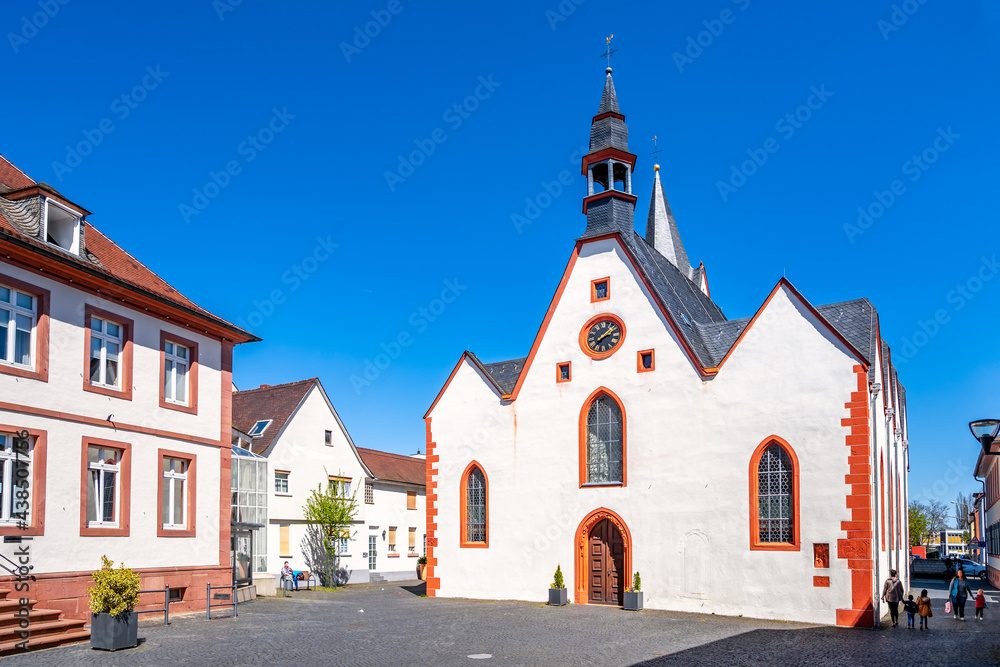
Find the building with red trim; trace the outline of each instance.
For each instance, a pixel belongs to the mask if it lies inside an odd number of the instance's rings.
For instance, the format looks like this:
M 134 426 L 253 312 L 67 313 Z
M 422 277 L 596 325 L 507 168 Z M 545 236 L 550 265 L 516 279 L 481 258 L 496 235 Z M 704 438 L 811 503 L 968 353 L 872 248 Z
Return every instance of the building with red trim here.
M 60 610 L 66 618 L 89 619 L 86 588 L 103 555 L 140 571 L 142 589 L 171 589 L 172 611 L 204 610 L 207 583 L 228 586 L 232 580 L 230 545 L 230 455 L 233 346 L 259 339 L 193 303 L 87 221 L 88 211 L 46 184 L 34 180 L 0 156 L 0 473 L 4 490 L 0 511 L 3 556 L 28 551 L 32 578 L 19 595 L 38 600 L 36 607 Z M 143 598 L 139 609 L 162 606 L 163 594 Z M 13 578 L 1 570 L 0 588 L 13 588 Z M 28 435 L 23 451 L 17 451 L 18 434 Z
M 582 207 L 587 221 L 525 358 L 487 364 L 465 351 L 426 414 L 427 464 L 428 595 L 544 601 L 556 567 L 562 566 L 573 603 L 620 605 L 635 572 L 641 572 L 646 607 L 871 627 L 879 615 L 879 586 L 891 567 L 907 571 L 907 436 L 905 395 L 880 332 L 877 312 L 866 298 L 815 307 L 783 277 L 751 317 L 728 319 L 710 296 L 705 267 L 689 262 L 656 165 L 645 236 L 635 232 L 632 177 L 636 164 L 609 67 L 582 168 L 588 184 Z

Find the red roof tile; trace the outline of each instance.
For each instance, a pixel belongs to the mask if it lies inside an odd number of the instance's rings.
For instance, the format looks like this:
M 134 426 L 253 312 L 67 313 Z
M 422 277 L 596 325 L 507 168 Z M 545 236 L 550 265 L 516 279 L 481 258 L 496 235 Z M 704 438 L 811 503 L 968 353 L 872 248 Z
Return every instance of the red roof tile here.
M 426 482 L 426 463 L 425 459 L 357 447 L 357 450 L 366 466 L 376 479 L 400 482 L 425 486 Z
M 319 382 L 316 377 L 291 383 L 261 387 L 256 389 L 240 391 L 233 394 L 232 406 L 233 412 L 233 426 L 247 434 L 257 421 L 273 420 L 261 436 L 253 438 L 251 448 L 252 453 L 264 454 L 270 447 L 275 439 L 314 384 Z

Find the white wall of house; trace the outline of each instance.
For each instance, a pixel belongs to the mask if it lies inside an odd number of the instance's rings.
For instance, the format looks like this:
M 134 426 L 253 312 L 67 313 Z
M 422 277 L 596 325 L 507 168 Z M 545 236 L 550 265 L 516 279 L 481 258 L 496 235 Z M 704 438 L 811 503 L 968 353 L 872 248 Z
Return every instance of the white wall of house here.
M 365 523 L 358 530 L 359 546 L 368 551 L 370 537 L 376 537 L 375 565 L 374 570 L 387 580 L 403 580 L 416 578 L 416 561 L 424 552 L 424 543 L 426 519 L 425 493 L 422 486 L 380 481 L 374 481 L 373 503 L 364 505 Z M 390 550 L 389 530 L 396 527 L 396 542 L 394 550 Z M 411 552 L 409 548 L 409 529 L 414 529 L 415 549 Z M 414 493 L 415 509 L 408 509 L 407 492 Z
M 544 601 L 556 566 L 561 565 L 569 588 L 574 585 L 576 562 L 575 532 L 586 515 L 597 508 L 609 508 L 625 520 L 632 537 L 632 569 L 642 574 L 646 607 L 834 623 L 836 609 L 851 609 L 851 575 L 845 560 L 836 557 L 842 522 L 852 519 L 846 504 L 849 448 L 845 444 L 845 404 L 857 389 L 856 357 L 784 288 L 778 291 L 715 378 L 703 382 L 615 240 L 585 244 L 515 402 L 505 404 L 470 362 L 462 365 L 430 415 L 438 462 L 436 570 L 441 596 Z M 772 434 L 789 442 L 800 462 L 800 549 L 796 551 L 750 551 L 749 463 L 754 449 Z M 627 487 L 579 488 L 580 413 L 588 397 L 600 386 L 612 390 L 624 403 L 627 434 Z M 472 460 L 480 463 L 488 478 L 489 548 L 460 548 L 460 476 Z M 582 352 L 577 337 L 586 320 L 604 311 L 618 315 L 626 323 L 626 336 L 613 356 L 596 362 Z M 591 304 L 590 281 L 610 275 L 611 300 Z M 637 373 L 637 351 L 655 348 L 655 372 Z M 830 545 L 830 568 L 814 568 L 813 543 Z M 556 363 L 572 362 L 572 382 L 556 384 Z M 830 576 L 830 588 L 814 588 L 813 576 Z

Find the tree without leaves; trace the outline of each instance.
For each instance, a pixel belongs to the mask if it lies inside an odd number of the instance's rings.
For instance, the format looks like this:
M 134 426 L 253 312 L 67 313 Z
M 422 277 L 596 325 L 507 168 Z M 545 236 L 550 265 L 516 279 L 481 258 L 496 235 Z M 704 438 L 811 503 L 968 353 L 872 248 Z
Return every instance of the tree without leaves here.
M 332 479 L 325 488 L 321 482 L 312 492 L 303 508 L 303 515 L 308 525 L 308 533 L 304 543 L 314 567 L 319 564 L 325 572 L 327 586 L 332 582 L 336 587 L 338 544 L 340 537 L 351 537 L 351 527 L 358 510 L 356 495 L 347 496 L 340 493 L 341 485 Z
M 969 515 L 973 510 L 973 502 L 971 494 L 967 494 L 959 493 L 955 502 L 955 516 L 958 529 L 963 530 L 968 530 L 971 524 Z
M 948 528 L 948 523 L 950 511 L 948 506 L 938 500 L 932 500 L 924 505 L 927 513 L 930 532 L 939 532 Z

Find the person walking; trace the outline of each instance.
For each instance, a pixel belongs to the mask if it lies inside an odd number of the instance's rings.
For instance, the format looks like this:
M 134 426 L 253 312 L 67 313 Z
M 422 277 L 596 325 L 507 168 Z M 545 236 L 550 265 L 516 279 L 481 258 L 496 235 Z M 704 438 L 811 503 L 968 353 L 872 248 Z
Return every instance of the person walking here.
M 905 592 L 901 582 L 897 576 L 897 571 L 891 568 L 890 577 L 884 582 L 881 598 L 889 607 L 891 623 L 893 627 L 898 626 L 899 607 L 899 603 L 903 600 Z
M 914 623 L 916 615 L 918 611 L 918 606 L 911 593 L 903 604 L 904 611 L 907 613 L 907 629 L 914 629 L 915 625 Z
M 965 576 L 964 570 L 960 568 L 949 584 L 949 594 L 955 619 L 964 621 L 964 611 L 967 600 L 971 595 L 971 589 Z
M 918 612 L 920 619 L 920 630 L 929 629 L 929 623 L 928 619 L 933 616 L 931 605 L 931 598 L 928 597 L 928 591 L 923 589 L 917 601 Z
M 979 589 L 975 598 L 975 616 L 977 620 L 982 621 L 983 619 L 983 614 L 985 606 L 985 597 L 983 589 Z

